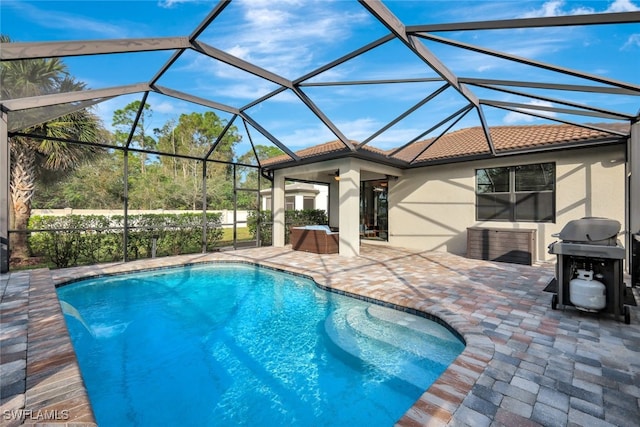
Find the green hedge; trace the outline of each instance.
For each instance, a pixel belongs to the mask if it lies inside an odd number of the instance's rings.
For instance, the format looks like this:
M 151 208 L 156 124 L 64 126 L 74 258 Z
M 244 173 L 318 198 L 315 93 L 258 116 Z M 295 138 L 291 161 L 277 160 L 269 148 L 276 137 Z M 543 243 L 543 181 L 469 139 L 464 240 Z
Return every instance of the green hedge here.
M 289 227 L 295 226 L 312 225 L 324 225 L 328 224 L 328 218 L 325 210 L 287 210 L 285 213 L 285 243 L 289 243 Z M 247 226 L 253 238 L 256 238 L 257 232 L 257 226 L 258 218 L 260 219 L 261 229 L 260 238 L 262 245 L 272 245 L 272 227 L 273 223 L 271 211 L 250 211 L 247 220 Z
M 83 264 L 117 261 L 123 259 L 123 238 L 124 216 L 71 215 L 62 217 L 50 216 L 34 216 L 29 219 L 29 230 L 53 230 L 32 232 L 28 240 L 32 256 L 41 256 L 59 268 Z M 202 252 L 202 214 L 186 213 L 184 214 L 159 214 L 129 215 L 128 220 L 129 233 L 127 249 L 129 259 L 148 258 L 152 256 L 153 239 L 156 238 L 156 256 L 163 256 Z M 221 213 L 207 213 L 207 250 L 213 250 L 222 238 Z

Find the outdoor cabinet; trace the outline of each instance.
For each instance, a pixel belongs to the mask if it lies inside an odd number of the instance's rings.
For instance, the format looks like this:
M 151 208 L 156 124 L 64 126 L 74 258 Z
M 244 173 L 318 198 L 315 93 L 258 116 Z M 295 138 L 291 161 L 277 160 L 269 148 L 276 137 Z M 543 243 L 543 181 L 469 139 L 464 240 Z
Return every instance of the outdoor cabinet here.
M 508 229 L 476 227 L 469 227 L 467 230 L 467 258 L 531 265 L 536 259 L 536 230 L 532 229 Z

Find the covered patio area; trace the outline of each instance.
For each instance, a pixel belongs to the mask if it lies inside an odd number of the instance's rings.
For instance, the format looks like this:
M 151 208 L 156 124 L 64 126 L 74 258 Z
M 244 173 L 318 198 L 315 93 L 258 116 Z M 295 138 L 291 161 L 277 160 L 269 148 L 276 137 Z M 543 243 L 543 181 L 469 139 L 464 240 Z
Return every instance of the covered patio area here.
M 294 251 L 289 247 L 270 247 L 53 270 L 14 272 L 1 276 L 3 343 L 12 342 L 2 348 L 3 414 L 25 408 L 31 415 L 46 410 L 69 410 L 64 419 L 47 422 L 94 424 L 59 306 L 51 303 L 55 296 L 54 285 L 82 277 L 191 263 L 240 260 L 309 275 L 321 286 L 339 292 L 440 318 L 457 330 L 466 340 L 466 349 L 446 371 L 399 420 L 399 425 L 474 425 L 562 426 L 567 425 L 634 426 L 640 417 L 640 315 L 637 307 L 631 307 L 632 323 L 628 326 L 605 316 L 585 314 L 575 310 L 553 311 L 550 306 L 551 294 L 543 290 L 554 275 L 552 264 L 528 266 L 473 260 L 442 252 L 423 252 L 385 246 L 362 244 L 359 256 L 320 255 Z M 3 417 L 2 425 L 19 425 L 17 421 Z M 29 305 L 28 311 L 19 308 Z
M 360 238 L 375 236 L 383 236 L 385 241 L 387 232 L 386 203 L 383 209 L 369 205 L 374 205 L 373 191 L 362 193 L 362 184 L 368 182 L 382 182 L 385 186 L 385 197 L 388 190 L 403 172 L 401 169 L 387 165 L 359 159 L 346 158 L 330 160 L 275 170 L 273 182 L 273 226 L 274 246 L 281 247 L 285 245 L 285 183 L 289 180 L 300 180 L 304 182 L 326 183 L 329 187 L 328 214 L 329 226 L 340 230 L 339 245 L 339 254 L 345 257 L 357 256 L 360 251 Z M 378 233 L 381 223 L 384 223 L 383 235 Z

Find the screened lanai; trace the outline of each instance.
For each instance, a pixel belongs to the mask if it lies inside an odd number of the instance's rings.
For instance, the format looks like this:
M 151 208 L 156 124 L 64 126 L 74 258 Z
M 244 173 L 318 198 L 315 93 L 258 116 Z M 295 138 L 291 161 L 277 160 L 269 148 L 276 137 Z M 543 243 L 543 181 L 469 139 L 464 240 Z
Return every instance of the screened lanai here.
M 504 155 L 494 147 L 491 129 L 496 126 L 541 123 L 557 123 L 604 132 L 626 142 L 628 167 L 627 236 L 640 230 L 640 74 L 640 10 L 630 1 L 556 4 L 552 2 L 385 2 L 381 1 L 274 3 L 226 1 L 215 3 L 161 1 L 118 3 L 118 8 L 107 2 L 2 2 L 3 40 L 0 50 L 3 71 L 0 131 L 0 207 L 1 266 L 4 273 L 9 267 L 11 224 L 11 145 L 22 138 L 113 150 L 123 154 L 123 212 L 127 215 L 127 156 L 132 153 L 194 161 L 204 170 L 222 165 L 259 172 L 258 188 L 241 189 L 258 193 L 282 168 L 309 168 L 310 160 L 298 154 L 333 140 L 338 148 L 318 155 L 313 162 L 346 159 L 374 161 L 383 176 L 389 168 L 404 171 L 429 166 L 418 159 L 434 145 L 424 143 L 461 128 L 481 127 L 482 142 L 492 157 Z M 146 104 L 154 106 L 157 115 L 169 119 L 183 113 L 214 111 L 224 124 L 218 134 L 206 136 L 196 152 L 137 143 L 135 139 Z M 35 131 L 40 124 L 88 108 L 108 123 L 110 116 L 136 100 L 139 106 L 124 139 L 61 139 Z M 5 80 L 7 67 L 18 68 L 30 60 L 58 58 L 68 64 L 69 72 L 87 85 L 69 90 L 31 92 L 21 80 Z M 238 148 L 231 158 L 218 157 L 231 128 L 239 138 Z M 275 233 L 284 233 L 284 206 L 273 205 Z M 280 163 L 267 162 L 265 147 L 277 149 L 288 160 Z M 414 157 L 399 158 L 398 151 L 423 143 Z M 322 182 L 336 170 L 316 169 L 324 178 L 309 176 L 307 180 Z M 201 209 L 207 211 L 207 198 L 203 195 Z M 285 243 L 278 235 L 273 237 L 276 245 Z

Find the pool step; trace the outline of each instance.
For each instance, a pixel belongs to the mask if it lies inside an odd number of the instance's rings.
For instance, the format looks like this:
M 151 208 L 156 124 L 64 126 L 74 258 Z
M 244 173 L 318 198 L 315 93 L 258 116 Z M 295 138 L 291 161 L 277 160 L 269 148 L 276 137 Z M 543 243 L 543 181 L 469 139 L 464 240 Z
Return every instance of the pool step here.
M 452 361 L 450 356 L 452 347 L 461 351 L 463 347 L 462 343 L 443 326 L 427 319 L 421 318 L 377 305 L 371 305 L 366 308 L 352 308 L 347 312 L 345 317 L 346 325 L 353 331 L 361 336 L 383 343 L 391 347 L 411 354 L 421 359 L 428 359 L 436 363 L 447 365 Z
M 450 352 L 442 352 L 440 348 L 436 347 L 426 334 L 405 329 L 389 328 L 389 320 L 380 320 L 370 317 L 365 307 L 355 307 L 343 312 L 335 312 L 328 316 L 325 322 L 325 332 L 332 342 L 341 350 L 365 363 L 373 366 L 385 373 L 422 389 L 426 389 L 440 374 L 452 360 Z M 424 344 L 430 341 L 430 345 Z
M 459 342 L 459 339 L 452 334 L 445 326 L 431 320 L 390 308 L 375 304 L 372 304 L 367 307 L 366 312 L 369 317 L 378 321 L 388 322 L 412 330 L 416 332 L 434 336 L 446 341 L 452 341 Z

